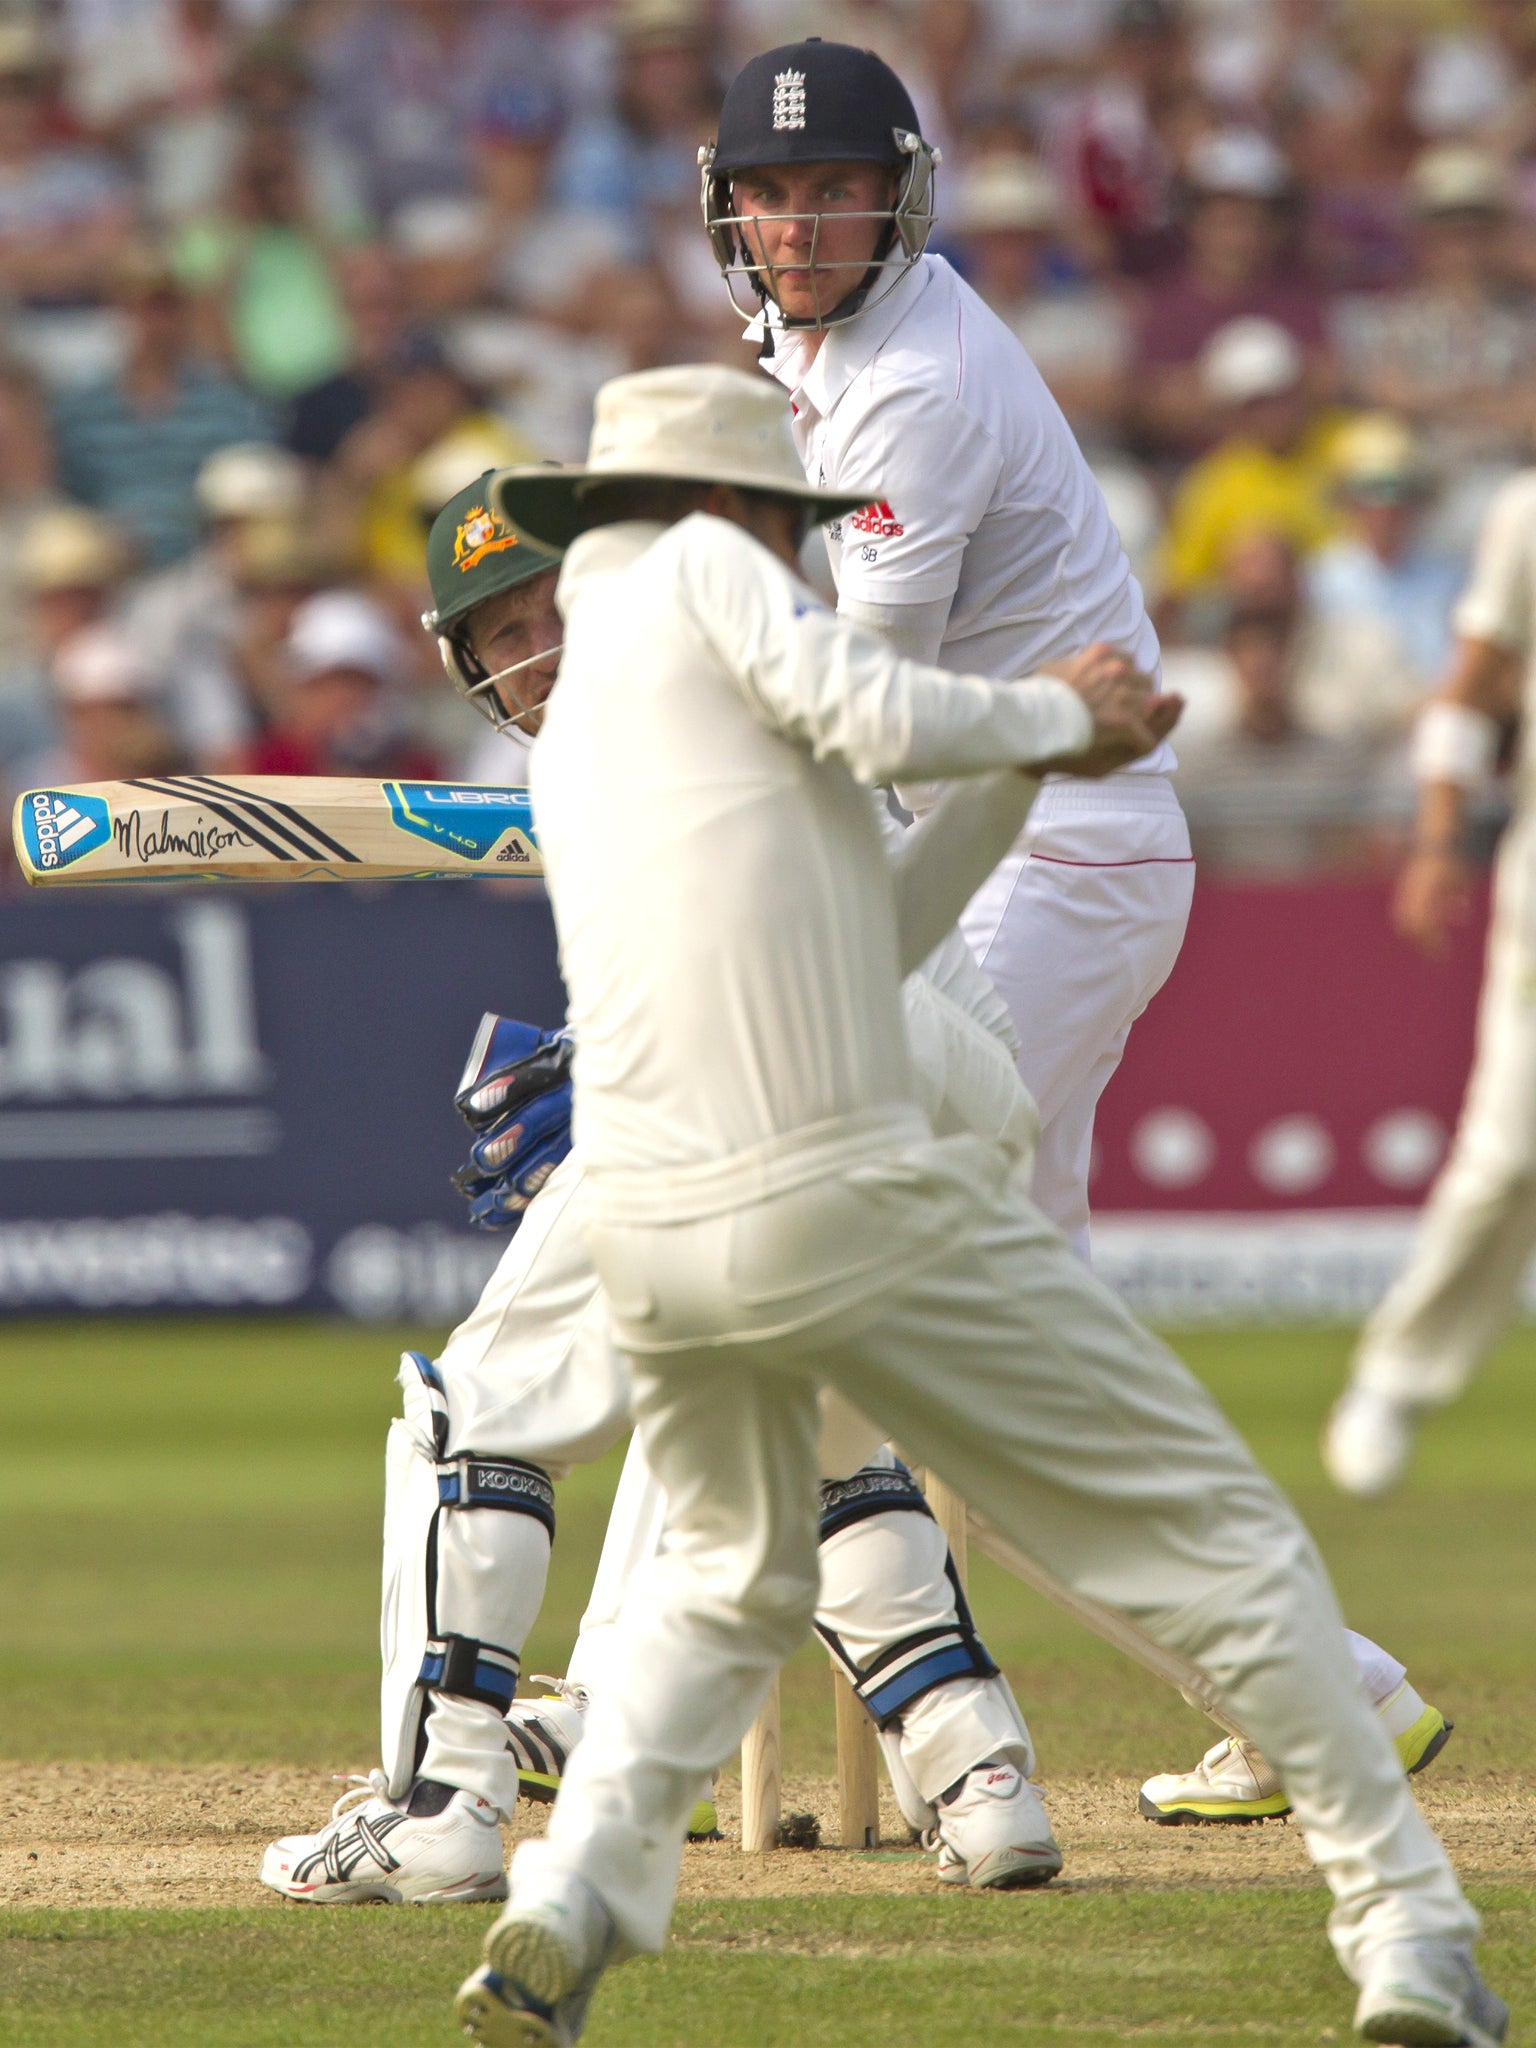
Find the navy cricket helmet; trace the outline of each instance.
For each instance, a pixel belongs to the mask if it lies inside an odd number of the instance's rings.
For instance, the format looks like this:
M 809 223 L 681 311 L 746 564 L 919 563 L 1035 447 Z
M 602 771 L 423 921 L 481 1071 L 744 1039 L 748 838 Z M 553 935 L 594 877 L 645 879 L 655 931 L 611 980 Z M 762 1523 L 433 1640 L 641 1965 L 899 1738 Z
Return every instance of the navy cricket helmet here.
M 721 109 L 716 140 L 699 151 L 702 209 L 712 248 L 738 311 L 751 317 L 774 295 L 773 266 L 751 251 L 732 196 L 732 175 L 751 168 L 854 161 L 890 166 L 895 186 L 892 205 L 868 216 L 886 224 L 868 270 L 827 309 L 808 320 L 785 320 L 788 325 L 822 326 L 851 317 L 866 304 L 883 276 L 882 297 L 925 250 L 933 222 L 933 174 L 941 153 L 922 139 L 912 98 L 898 76 L 876 53 L 850 45 L 811 38 L 764 52 L 747 63 L 730 86 Z M 736 288 L 737 279 L 746 279 L 757 303 L 744 303 Z

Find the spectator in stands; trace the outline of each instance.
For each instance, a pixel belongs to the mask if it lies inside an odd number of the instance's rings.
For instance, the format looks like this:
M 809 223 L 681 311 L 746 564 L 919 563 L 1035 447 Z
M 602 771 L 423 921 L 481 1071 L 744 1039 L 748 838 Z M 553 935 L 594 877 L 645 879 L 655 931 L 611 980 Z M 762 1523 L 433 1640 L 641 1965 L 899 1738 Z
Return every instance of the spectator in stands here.
M 1081 231 L 1101 243 L 1114 267 L 1131 274 L 1146 274 L 1166 264 L 1174 244 L 1173 193 L 1176 159 L 1160 128 L 1164 101 L 1183 86 L 1188 74 L 1188 47 L 1181 17 L 1172 0 L 1117 0 L 1103 41 L 1085 68 L 1091 80 L 1056 106 L 1049 123 L 1047 153 L 1071 215 Z
M 635 237 L 619 214 L 598 206 L 557 202 L 551 195 L 550 178 L 561 128 L 561 107 L 556 95 L 545 87 L 525 85 L 516 91 L 491 94 L 481 109 L 474 136 L 478 187 L 486 209 L 490 278 L 497 294 L 516 311 L 554 318 L 576 317 L 580 300 L 590 293 L 594 274 L 624 261 L 634 251 Z
M 158 567 L 180 558 L 195 544 L 198 528 L 195 487 L 201 465 L 217 448 L 235 442 L 274 438 L 274 418 L 262 403 L 193 350 L 187 298 L 169 263 L 155 251 L 133 248 L 118 260 L 117 295 L 128 329 L 127 353 L 121 371 L 109 379 L 54 395 L 53 426 L 61 486 L 72 496 L 123 521 L 146 564 Z
M 617 91 L 610 107 L 592 111 L 573 123 L 552 170 L 555 197 L 563 205 L 617 214 L 638 238 L 649 236 L 669 217 L 697 216 L 699 143 L 715 131 L 722 86 L 714 73 L 706 10 L 701 0 L 621 0 L 615 11 Z
M 1490 153 L 1465 144 L 1443 144 L 1423 154 L 1414 165 L 1408 188 L 1416 219 L 1417 278 L 1397 292 L 1353 295 L 1338 306 L 1335 326 L 1346 393 L 1361 404 L 1402 414 L 1425 434 L 1430 455 L 1445 472 L 1482 462 L 1502 468 L 1529 456 L 1536 423 L 1536 324 L 1529 299 L 1511 285 L 1507 260 L 1506 172 Z
M 71 6 L 67 95 L 71 112 L 89 130 L 115 144 L 138 142 L 146 147 L 145 178 L 155 201 L 175 204 L 190 180 L 197 184 L 211 155 L 217 156 L 227 86 L 237 61 L 242 29 L 235 10 L 213 0 L 140 0 L 135 4 L 101 7 Z
M 380 242 L 340 249 L 335 267 L 351 349 L 347 363 L 297 396 L 290 409 L 286 442 L 294 453 L 318 465 L 330 462 L 349 433 L 375 409 L 399 362 L 408 310 L 401 267 L 394 253 Z
M 17 553 L 32 521 L 52 494 L 53 464 L 44 405 L 35 379 L 24 367 L 0 359 L 0 648 L 11 648 L 23 634 L 22 593 L 17 577 Z
M 1329 460 L 1339 422 L 1310 403 L 1306 359 L 1300 346 L 1285 328 L 1264 319 L 1242 318 L 1216 331 L 1199 362 L 1199 387 L 1204 407 L 1223 435 L 1216 447 L 1187 470 L 1174 493 L 1166 531 L 1160 588 L 1170 609 L 1212 591 L 1234 542 L 1255 529 L 1276 531 L 1298 550 L 1311 551 L 1331 537 L 1337 525 Z
M 1443 674 L 1451 647 L 1451 613 L 1465 574 L 1464 564 L 1425 537 L 1425 515 L 1435 491 L 1419 440 L 1406 424 L 1391 414 L 1366 414 L 1350 422 L 1338 435 L 1331 460 L 1344 529 L 1311 557 L 1306 568 L 1307 593 L 1316 612 L 1334 621 L 1374 621 L 1391 643 L 1390 672 L 1409 681 L 1409 691 L 1396 705 L 1399 723 L 1404 721 L 1421 695 Z
M 1104 285 L 1081 278 L 1061 241 L 1063 210 L 1049 171 L 1037 160 L 1018 154 L 993 154 L 962 175 L 946 214 L 948 230 L 957 238 L 957 255 L 970 282 L 1023 343 L 1082 443 L 1099 448 L 1113 441 L 1121 424 L 1132 343 L 1131 326 L 1118 296 Z
M 21 763 L 17 787 L 85 781 L 118 780 L 174 772 L 186 765 L 156 702 L 152 681 L 115 625 L 99 623 L 79 627 L 58 646 L 48 668 L 55 736 L 50 745 L 31 761 Z
M 231 360 L 245 383 L 280 404 L 343 370 L 350 357 L 350 340 L 329 228 L 315 218 L 304 186 L 298 136 L 287 122 L 264 122 L 248 127 L 239 147 L 224 208 L 190 223 L 177 239 L 174 252 L 178 276 L 198 301 L 205 347 Z
M 231 535 L 230 556 L 234 601 L 227 657 L 245 696 L 253 735 L 259 736 L 284 722 L 288 712 L 291 677 L 286 651 L 289 633 L 298 610 L 312 595 L 349 575 L 352 563 L 331 549 L 308 515 L 300 518 L 256 518 L 240 522 Z M 255 736 L 219 767 L 247 767 Z
M 317 508 L 333 543 L 351 531 L 365 570 L 382 578 L 418 579 L 421 571 L 422 536 L 412 472 L 418 458 L 454 430 L 490 438 L 503 431 L 483 399 L 451 363 L 441 344 L 425 331 L 407 339 L 374 386 L 374 404 L 368 415 L 348 434 L 320 480 Z M 508 432 L 505 444 L 519 451 L 506 460 L 536 460 L 538 454 Z
M 8 644 L 0 674 L 0 760 L 12 788 L 21 786 L 20 763 L 45 751 L 57 727 L 52 672 L 59 648 L 80 631 L 107 619 L 119 597 L 131 560 L 123 533 L 111 522 L 81 507 L 60 505 L 38 511 L 23 530 L 16 554 L 15 575 L 22 602 L 23 633 Z
M 270 443 L 234 443 L 210 456 L 197 476 L 196 497 L 204 528 L 199 546 L 187 557 L 142 583 L 125 609 L 124 632 L 161 693 L 184 753 L 197 766 L 225 765 L 254 735 L 255 720 L 235 654 L 243 624 L 239 568 L 244 538 L 250 527 L 300 521 L 306 506 L 306 473 L 298 457 Z
M 1211 437 L 1199 366 L 1203 352 L 1219 330 L 1238 318 L 1259 318 L 1286 330 L 1316 378 L 1326 356 L 1322 300 L 1317 287 L 1297 274 L 1291 231 L 1295 191 L 1290 165 L 1271 141 L 1255 129 L 1229 129 L 1206 135 L 1192 150 L 1185 168 L 1190 192 L 1186 260 L 1173 276 L 1148 290 L 1140 320 L 1134 383 L 1141 425 L 1156 450 L 1183 458 L 1209 445 Z
M 50 138 L 54 69 L 41 26 L 26 15 L 12 12 L 0 18 L 0 292 L 26 308 L 69 306 L 96 298 L 107 279 L 113 255 L 134 224 L 133 190 L 108 155 L 91 147 L 61 145 Z
M 530 10 L 485 4 L 485 0 L 399 0 L 341 11 L 333 28 L 323 26 L 315 53 L 326 125 L 357 166 L 364 200 L 374 220 L 385 226 L 398 208 L 422 198 L 472 194 L 474 186 L 473 138 L 478 112 L 492 94 L 524 90 L 531 79 L 548 75 L 552 60 L 547 39 Z
M 1377 847 L 1383 803 L 1383 751 L 1363 738 L 1326 736 L 1311 723 L 1300 701 L 1298 682 L 1306 650 L 1306 614 L 1294 552 L 1281 540 L 1256 537 L 1245 545 L 1250 561 L 1234 563 L 1232 606 L 1224 636 L 1224 693 L 1217 715 L 1202 717 L 1180 743 L 1177 787 L 1189 821 L 1196 861 L 1219 871 L 1284 876 L 1368 863 Z
M 286 647 L 290 681 L 285 718 L 252 747 L 248 764 L 251 772 L 277 774 L 379 775 L 432 780 L 439 764 L 405 726 L 400 687 L 410 659 L 397 631 L 381 608 L 355 590 L 331 589 L 309 598 L 295 612 Z
M 1471 0 L 1471 4 L 1442 17 L 1447 26 L 1424 42 L 1415 70 L 1412 100 L 1415 115 L 1426 134 L 1462 138 L 1479 130 L 1495 137 L 1518 123 L 1536 65 L 1536 25 L 1524 0 Z
M 1300 124 L 1294 151 L 1307 188 L 1306 248 L 1314 273 L 1332 291 L 1374 291 L 1403 285 L 1412 268 L 1411 215 L 1404 187 L 1425 140 L 1411 103 L 1419 58 L 1419 40 L 1411 28 L 1382 18 L 1358 25 L 1351 88 L 1339 102 L 1316 107 Z

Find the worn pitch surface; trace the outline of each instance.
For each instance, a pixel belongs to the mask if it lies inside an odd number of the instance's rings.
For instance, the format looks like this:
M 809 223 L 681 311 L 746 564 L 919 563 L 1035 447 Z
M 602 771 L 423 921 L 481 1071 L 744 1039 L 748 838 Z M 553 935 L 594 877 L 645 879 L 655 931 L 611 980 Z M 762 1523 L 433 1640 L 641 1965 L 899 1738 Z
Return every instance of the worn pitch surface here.
M 401 1343 L 433 1348 L 435 1332 L 365 1332 L 302 1324 L 12 1324 L 0 1333 L 0 2001 L 0 2042 L 35 2048 L 410 2048 L 454 2039 L 447 2002 L 491 1913 L 463 1907 L 373 1913 L 290 1908 L 254 1881 L 270 1836 L 320 1825 L 345 1773 L 374 1765 L 380 1459 Z M 972 1580 L 979 1625 L 1028 1712 L 1067 1870 L 1047 1891 L 981 1898 L 941 1889 L 888 1805 L 883 1849 L 742 1855 L 733 1840 L 688 1851 L 673 1949 L 619 1974 L 594 2011 L 590 2048 L 863 2048 L 872 2040 L 955 2048 L 988 2038 L 1086 2048 L 1126 2041 L 1311 2043 L 1347 2037 L 1350 1998 L 1321 1937 L 1326 1902 L 1292 1827 L 1166 1831 L 1135 1815 L 1138 1779 L 1195 1760 L 1212 1731 L 1168 1691 L 981 1561 Z M 1287 1488 L 1318 1535 L 1350 1620 L 1391 1647 L 1458 1726 L 1450 1747 L 1417 1787 L 1485 1912 L 1488 1967 L 1522 2019 L 1536 2004 L 1536 1487 L 1536 1334 L 1519 1332 L 1461 1406 L 1429 1427 L 1411 1486 L 1377 1509 L 1336 1500 L 1320 1480 L 1315 1431 L 1349 1354 L 1347 1332 L 1202 1333 L 1179 1345 Z M 524 1671 L 561 1670 L 588 1582 L 617 1468 L 615 1458 L 563 1482 L 550 1591 Z M 784 1673 L 785 1805 L 815 1811 L 831 1839 L 833 1742 L 827 1662 L 810 1647 Z

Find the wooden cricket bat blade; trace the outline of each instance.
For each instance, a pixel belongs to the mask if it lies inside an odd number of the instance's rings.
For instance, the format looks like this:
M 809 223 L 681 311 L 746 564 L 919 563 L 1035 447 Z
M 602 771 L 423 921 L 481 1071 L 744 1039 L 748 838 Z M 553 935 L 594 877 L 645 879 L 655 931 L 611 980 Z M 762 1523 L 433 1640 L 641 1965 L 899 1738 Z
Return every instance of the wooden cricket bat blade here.
M 19 796 L 13 814 L 13 843 L 22 873 L 32 886 L 67 886 L 156 880 L 258 882 L 542 875 L 527 789 L 489 785 L 331 778 L 218 776 L 192 773 L 35 789 Z

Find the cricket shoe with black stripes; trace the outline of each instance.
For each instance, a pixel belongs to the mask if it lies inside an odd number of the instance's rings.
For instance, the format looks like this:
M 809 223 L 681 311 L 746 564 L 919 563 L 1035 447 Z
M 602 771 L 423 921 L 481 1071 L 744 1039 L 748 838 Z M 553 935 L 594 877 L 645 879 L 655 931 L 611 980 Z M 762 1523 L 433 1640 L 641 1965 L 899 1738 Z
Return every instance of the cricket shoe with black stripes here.
M 1256 1746 L 1245 1738 L 1227 1737 L 1213 1746 L 1190 1772 L 1155 1775 L 1142 1785 L 1137 1807 L 1143 1816 L 1164 1825 L 1243 1824 L 1288 1816 L 1291 1806 L 1276 1774 Z M 1376 1708 L 1408 1776 L 1415 1775 L 1430 1765 L 1449 1739 L 1453 1726 L 1438 1709 L 1428 1705 L 1406 1679 Z
M 532 1683 L 552 1688 L 549 1693 L 533 1699 L 515 1699 L 507 1712 L 508 1747 L 517 1760 L 520 1793 L 534 1803 L 547 1804 L 555 1799 L 568 1758 L 584 1733 L 589 1694 L 583 1685 L 544 1674 L 532 1674 Z M 712 1798 L 697 1802 L 690 1817 L 687 1836 L 690 1841 L 719 1840 L 717 1812 Z
M 497 1809 L 479 1796 L 428 1780 L 418 1780 L 404 1801 L 390 1801 L 384 1772 L 377 1770 L 354 1780 L 333 1806 L 331 1821 L 317 1833 L 279 1839 L 267 1847 L 259 1874 L 262 1882 L 285 1896 L 303 1903 L 328 1904 L 472 1902 L 505 1899 L 507 1890 Z
M 484 1945 L 485 1965 L 467 1979 L 455 1999 L 455 2012 L 464 2033 L 483 2048 L 572 2048 L 584 2029 L 588 2006 L 604 1970 L 622 1954 L 611 1918 L 591 1888 L 575 1876 L 559 1874 L 539 1899 L 510 1906 L 487 1932 Z
M 1011 1763 L 994 1758 L 977 1765 L 935 1801 L 938 1823 L 924 1838 L 925 1847 L 938 1847 L 938 1876 L 944 1883 L 999 1890 L 1044 1886 L 1061 1870 L 1063 1860 L 1037 1790 Z
M 1354 2031 L 1369 2042 L 1398 2044 L 1398 2048 L 1499 2048 L 1506 2038 L 1509 2010 L 1482 1980 L 1468 1948 L 1440 1938 L 1389 1944 L 1365 1958 L 1361 1970 L 1361 1991 L 1354 2018 Z
M 553 1802 L 569 1757 L 584 1733 L 589 1694 L 584 1686 L 544 1674 L 532 1674 L 532 1683 L 550 1688 L 548 1693 L 535 1698 L 514 1699 L 506 1713 L 509 1749 L 517 1760 L 520 1795 L 538 1804 Z

